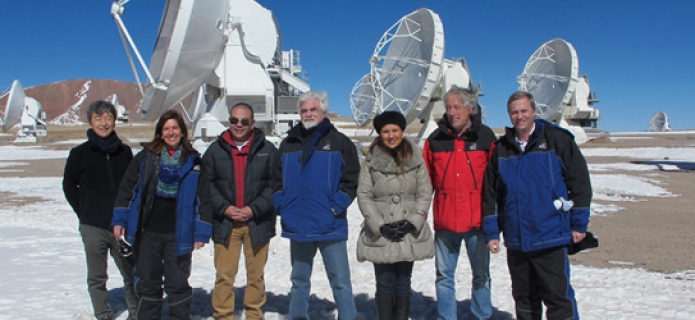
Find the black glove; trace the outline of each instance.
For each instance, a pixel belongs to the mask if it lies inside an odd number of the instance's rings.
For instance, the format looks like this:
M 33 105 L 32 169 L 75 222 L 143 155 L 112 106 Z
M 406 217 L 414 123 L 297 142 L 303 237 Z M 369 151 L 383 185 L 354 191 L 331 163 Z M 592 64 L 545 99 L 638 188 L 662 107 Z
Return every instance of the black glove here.
M 397 233 L 402 237 L 409 233 L 416 231 L 416 229 L 414 225 L 408 221 L 406 220 L 403 220 L 392 223 L 397 229 Z
M 392 241 L 396 241 L 397 242 L 401 240 L 403 235 L 399 235 L 398 230 L 398 228 L 393 224 L 385 224 L 380 227 L 380 232 L 382 236 Z

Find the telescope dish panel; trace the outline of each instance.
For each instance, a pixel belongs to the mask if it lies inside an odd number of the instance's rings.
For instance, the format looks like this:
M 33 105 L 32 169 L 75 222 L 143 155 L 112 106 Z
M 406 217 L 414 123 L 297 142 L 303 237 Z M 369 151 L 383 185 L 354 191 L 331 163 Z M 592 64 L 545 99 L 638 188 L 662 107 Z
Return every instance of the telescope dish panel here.
M 653 132 L 659 132 L 670 131 L 670 123 L 669 125 L 667 114 L 661 111 L 659 111 L 655 113 L 651 119 L 650 124 L 650 130 Z
M 384 33 L 377 45 L 370 61 L 371 65 L 371 78 L 364 77 L 356 96 L 361 99 L 358 103 L 353 103 L 353 114 L 370 114 L 368 103 L 371 94 L 364 80 L 373 87 L 374 95 L 374 112 L 394 111 L 401 112 L 409 123 L 419 117 L 421 112 L 426 108 L 441 78 L 444 48 L 444 35 L 443 26 L 438 15 L 429 9 L 421 8 L 403 17 Z M 364 117 L 355 121 L 365 121 Z M 364 95 L 359 95 L 361 89 Z
M 364 126 L 368 124 L 373 118 L 375 111 L 376 89 L 374 86 L 374 82 L 372 74 L 368 73 L 357 82 L 353 88 L 351 96 L 351 107 L 353 111 L 353 117 L 357 125 Z
M 569 104 L 575 89 L 578 78 L 578 60 L 576 52 L 572 45 L 563 39 L 557 38 L 545 43 L 534 52 L 529 59 L 522 74 L 518 76 L 519 90 L 531 93 L 536 101 L 537 116 L 552 122 L 558 120 L 562 117 L 565 106 Z
M 202 117 L 206 110 L 207 104 L 205 100 L 206 85 L 202 85 L 198 90 L 194 91 L 191 95 L 191 99 L 187 112 L 190 119 L 186 119 L 189 124 L 195 123 Z
M 280 36 L 279 27 L 275 18 L 271 11 L 252 0 L 232 0 L 230 13 L 232 14 L 233 23 L 237 22 L 241 25 L 244 35 L 244 43 L 249 52 L 259 57 L 264 66 L 273 65 L 280 62 L 281 52 Z M 240 21 L 233 21 L 238 19 Z
M 146 89 L 142 111 L 144 119 L 152 121 L 158 119 L 160 115 L 173 107 L 192 92 L 198 89 L 213 71 L 219 63 L 223 53 L 226 41 L 225 28 L 228 21 L 229 1 L 225 0 L 207 0 L 203 1 L 183 0 L 169 0 L 166 5 L 157 40 L 150 64 L 150 71 L 157 82 Z
M 15 125 L 21 121 L 24 110 L 26 97 L 23 88 L 18 80 L 15 80 L 12 85 L 8 97 L 3 120 L 3 131 L 8 131 Z

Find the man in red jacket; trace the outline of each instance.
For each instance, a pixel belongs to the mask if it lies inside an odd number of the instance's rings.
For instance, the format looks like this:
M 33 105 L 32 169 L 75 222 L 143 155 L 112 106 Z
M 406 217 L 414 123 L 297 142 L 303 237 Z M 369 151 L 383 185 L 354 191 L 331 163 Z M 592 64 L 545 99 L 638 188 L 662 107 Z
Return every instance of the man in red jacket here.
M 439 123 L 439 127 L 426 140 L 423 152 L 435 194 L 433 204 L 435 237 L 436 285 L 439 319 L 457 319 L 456 299 L 454 275 L 462 242 L 465 241 L 468 256 L 473 274 L 471 312 L 476 319 L 487 319 L 491 317 L 492 311 L 490 291 L 489 254 L 482 229 L 481 197 L 483 177 L 488 161 L 494 147 L 495 136 L 491 129 L 481 123 L 477 104 L 478 90 L 452 86 L 444 96 L 446 113 Z

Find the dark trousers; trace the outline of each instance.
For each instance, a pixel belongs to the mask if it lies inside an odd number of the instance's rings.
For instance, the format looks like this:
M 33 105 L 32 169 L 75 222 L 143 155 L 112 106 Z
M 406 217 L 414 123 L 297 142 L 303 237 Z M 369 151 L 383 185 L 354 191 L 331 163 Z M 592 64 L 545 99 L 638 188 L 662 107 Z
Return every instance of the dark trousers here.
M 138 242 L 137 254 L 135 263 L 136 283 L 136 290 L 139 300 L 136 317 L 140 320 L 161 319 L 163 299 L 162 285 L 169 299 L 169 319 L 189 319 L 189 312 L 191 304 L 192 290 L 188 282 L 191 268 L 191 254 L 176 256 L 176 240 L 175 234 L 154 233 L 145 231 Z
M 134 289 L 134 284 L 133 267 L 129 259 L 124 258 L 119 254 L 118 243 L 111 230 L 88 225 L 80 223 L 79 230 L 84 246 L 86 256 L 88 289 L 92 303 L 94 314 L 97 319 L 111 318 L 112 312 L 108 304 L 108 293 L 106 285 L 108 278 L 108 255 L 111 255 L 123 278 L 126 299 L 128 307 L 129 313 L 134 314 L 137 301 Z
M 577 306 L 573 290 L 570 283 L 570 267 L 565 246 L 529 252 L 524 252 L 512 250 L 507 250 L 507 260 L 512 282 L 512 294 L 515 301 L 517 320 L 540 320 L 542 316 L 542 302 L 547 307 L 546 316 L 548 320 L 563 320 L 570 319 L 579 320 Z
M 376 296 L 410 295 L 411 289 L 411 279 L 413 267 L 413 261 L 406 261 L 389 264 L 374 264 L 376 279 Z

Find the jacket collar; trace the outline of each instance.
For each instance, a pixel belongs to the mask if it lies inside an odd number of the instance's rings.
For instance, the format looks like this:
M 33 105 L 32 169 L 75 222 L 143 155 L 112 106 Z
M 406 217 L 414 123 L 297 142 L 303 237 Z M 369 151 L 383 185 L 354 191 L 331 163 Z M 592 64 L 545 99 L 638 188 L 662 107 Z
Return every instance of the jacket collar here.
M 288 131 L 288 137 L 294 138 L 301 139 L 303 138 L 303 134 L 302 132 L 303 128 L 303 124 L 299 123 L 293 127 Z M 322 122 L 316 126 L 326 125 L 330 127 L 326 130 L 326 133 L 330 131 L 336 129 L 330 121 L 328 117 L 326 117 Z
M 530 135 L 528 139 L 528 143 L 525 149 L 527 151 L 531 150 L 537 146 L 542 146 L 545 142 L 545 137 L 544 133 L 546 130 L 546 126 L 552 126 L 552 124 L 543 119 L 537 118 L 539 119 L 535 119 L 535 128 L 531 135 Z M 516 129 L 512 127 L 506 127 L 505 130 L 506 132 L 504 138 L 509 144 L 513 145 L 520 150 L 515 141 Z
M 265 135 L 261 129 L 254 127 L 252 137 L 251 137 L 249 154 L 254 153 L 261 145 L 261 144 L 265 142 Z M 231 154 L 232 146 L 225 140 L 224 135 L 229 130 L 224 130 L 219 136 L 217 141 L 222 148 L 227 152 Z

